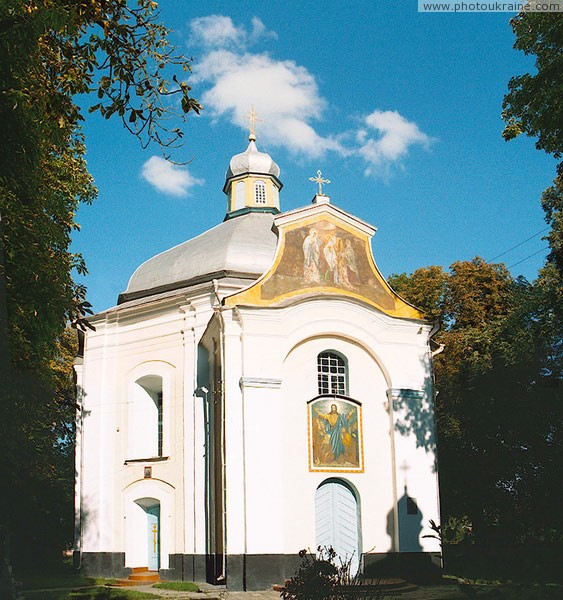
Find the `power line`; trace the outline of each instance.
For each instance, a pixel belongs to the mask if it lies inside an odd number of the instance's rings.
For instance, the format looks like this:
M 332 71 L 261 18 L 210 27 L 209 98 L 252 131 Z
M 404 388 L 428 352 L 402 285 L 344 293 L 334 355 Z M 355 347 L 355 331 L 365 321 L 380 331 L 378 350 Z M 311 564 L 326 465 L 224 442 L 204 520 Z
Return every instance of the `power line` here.
M 520 264 L 521 263 L 538 254 L 547 250 L 548 250 L 549 246 L 547 246 L 533 253 L 521 260 L 507 267 L 509 268 L 509 269 Z
M 507 254 L 513 250 L 521 246 L 532 239 L 543 233 L 549 229 L 549 227 L 546 227 L 538 232 L 512 247 L 506 250 L 500 254 L 487 261 L 489 263 Z M 527 259 L 522 259 L 525 260 Z M 515 263 L 518 264 L 520 263 Z

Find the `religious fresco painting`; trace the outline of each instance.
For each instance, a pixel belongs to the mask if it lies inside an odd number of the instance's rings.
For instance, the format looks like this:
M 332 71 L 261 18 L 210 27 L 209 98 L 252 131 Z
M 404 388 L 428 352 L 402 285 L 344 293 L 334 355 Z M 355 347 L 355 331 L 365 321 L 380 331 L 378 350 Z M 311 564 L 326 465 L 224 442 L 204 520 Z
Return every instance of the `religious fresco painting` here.
M 395 310 L 395 299 L 377 278 L 368 256 L 369 249 L 367 241 L 351 233 L 328 220 L 321 220 L 309 225 L 300 227 L 286 232 L 283 254 L 277 267 L 271 277 L 264 282 L 261 288 L 261 297 L 265 300 L 271 300 L 297 289 L 337 288 L 358 294 L 369 299 L 383 308 L 391 310 Z
M 309 428 L 309 471 L 363 472 L 363 457 L 361 419 L 361 406 L 338 397 L 325 397 L 310 402 L 308 406 Z

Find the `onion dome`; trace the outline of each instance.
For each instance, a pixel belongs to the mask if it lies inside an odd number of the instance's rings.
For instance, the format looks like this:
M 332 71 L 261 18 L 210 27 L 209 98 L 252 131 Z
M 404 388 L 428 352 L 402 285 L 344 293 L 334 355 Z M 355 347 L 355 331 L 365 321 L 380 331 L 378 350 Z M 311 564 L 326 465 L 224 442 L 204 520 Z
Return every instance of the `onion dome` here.
M 280 207 L 279 192 L 283 186 L 279 178 L 280 168 L 273 160 L 269 154 L 259 151 L 255 143 L 256 137 L 251 131 L 248 148 L 243 152 L 232 157 L 226 175 L 226 180 L 223 191 L 227 196 L 227 213 L 225 219 L 230 219 L 237 216 L 251 212 L 260 212 L 279 213 Z
M 280 168 L 273 160 L 269 154 L 258 151 L 255 141 L 251 139 L 250 143 L 245 151 L 232 157 L 226 175 L 227 181 L 231 178 L 246 174 L 260 174 L 269 175 L 279 179 L 280 172 Z

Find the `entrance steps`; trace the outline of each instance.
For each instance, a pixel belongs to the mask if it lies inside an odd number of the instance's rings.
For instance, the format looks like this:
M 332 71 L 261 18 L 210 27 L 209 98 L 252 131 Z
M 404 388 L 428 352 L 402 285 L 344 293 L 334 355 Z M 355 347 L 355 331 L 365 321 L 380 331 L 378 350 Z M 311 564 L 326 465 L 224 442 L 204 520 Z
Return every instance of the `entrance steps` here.
M 144 585 L 150 585 L 161 581 L 158 571 L 149 571 L 148 567 L 135 567 L 131 569 L 131 573 L 127 579 L 121 579 L 116 582 L 115 586 L 122 587 Z

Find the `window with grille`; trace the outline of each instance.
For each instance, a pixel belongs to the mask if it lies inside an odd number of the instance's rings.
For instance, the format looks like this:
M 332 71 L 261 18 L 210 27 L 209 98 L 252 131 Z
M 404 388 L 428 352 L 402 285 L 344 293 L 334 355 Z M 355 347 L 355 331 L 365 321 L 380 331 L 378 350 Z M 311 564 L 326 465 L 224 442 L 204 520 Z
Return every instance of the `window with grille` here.
M 258 204 L 266 204 L 266 187 L 264 181 L 256 181 L 254 185 L 255 195 L 255 202 Z
M 324 352 L 318 355 L 318 391 L 319 395 L 327 395 L 334 394 L 347 395 L 347 374 L 346 363 L 343 357 L 331 352 Z

